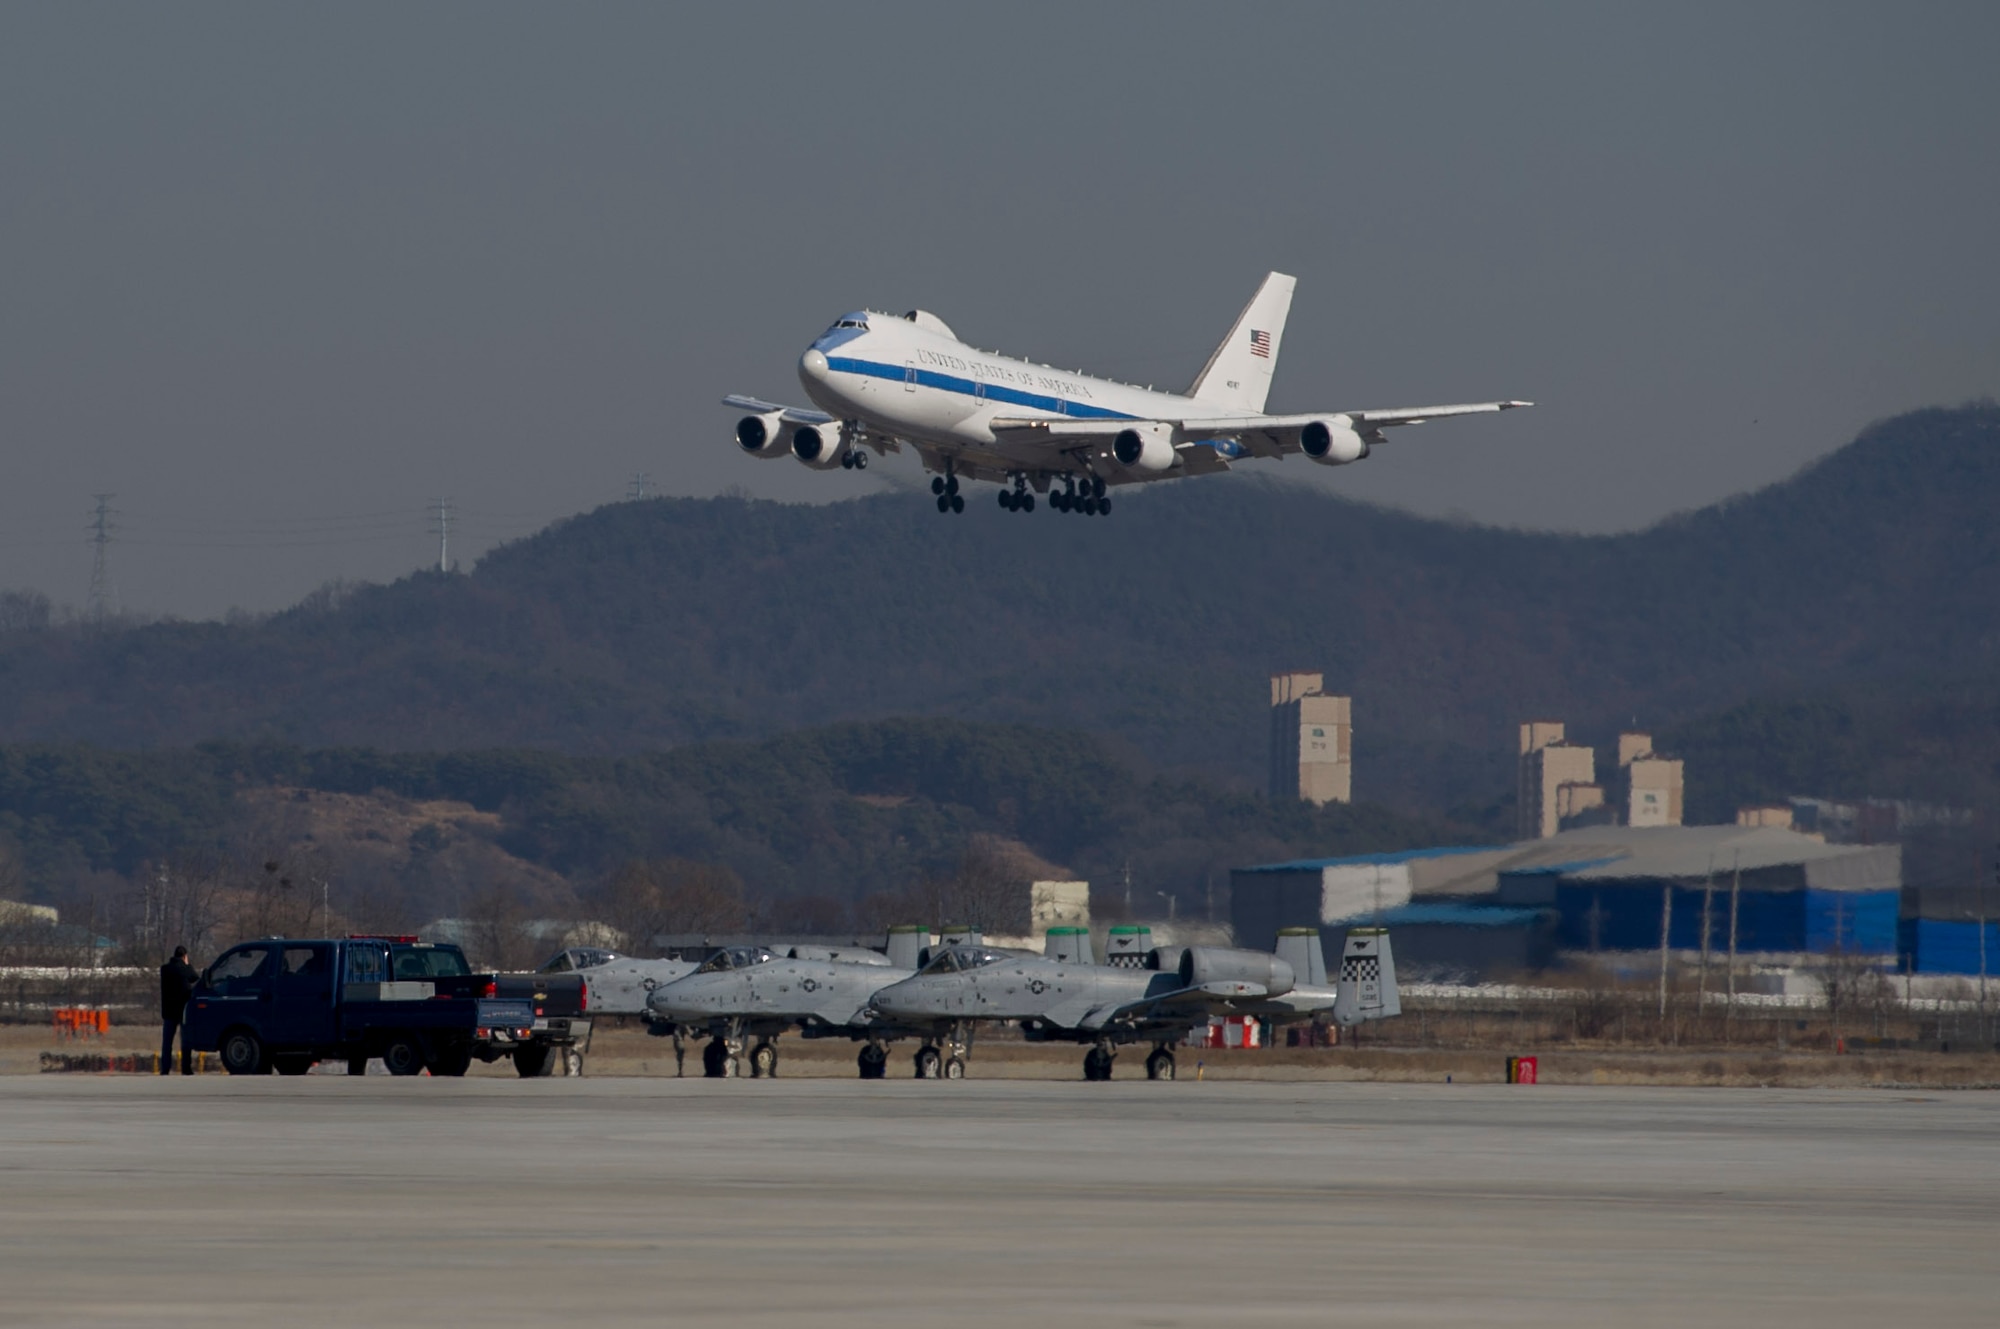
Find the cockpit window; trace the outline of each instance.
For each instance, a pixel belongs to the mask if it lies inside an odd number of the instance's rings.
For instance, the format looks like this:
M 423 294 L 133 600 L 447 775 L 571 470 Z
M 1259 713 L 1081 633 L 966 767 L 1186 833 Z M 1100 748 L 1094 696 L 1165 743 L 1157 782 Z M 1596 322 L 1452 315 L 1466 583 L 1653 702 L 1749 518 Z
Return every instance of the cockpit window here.
M 978 947 L 950 946 L 939 949 L 922 972 L 928 974 L 943 974 L 978 968 L 1009 958 L 1005 953 Z
M 868 316 L 864 310 L 844 315 L 827 331 L 831 332 L 846 329 L 854 329 L 865 330 L 868 326 Z
M 745 968 L 764 963 L 775 958 L 771 951 L 763 947 L 730 947 L 720 950 L 704 962 L 695 972 L 700 973 L 716 973 Z
M 535 972 L 542 974 L 555 974 L 569 972 L 574 968 L 569 951 L 563 951 L 558 953 Z

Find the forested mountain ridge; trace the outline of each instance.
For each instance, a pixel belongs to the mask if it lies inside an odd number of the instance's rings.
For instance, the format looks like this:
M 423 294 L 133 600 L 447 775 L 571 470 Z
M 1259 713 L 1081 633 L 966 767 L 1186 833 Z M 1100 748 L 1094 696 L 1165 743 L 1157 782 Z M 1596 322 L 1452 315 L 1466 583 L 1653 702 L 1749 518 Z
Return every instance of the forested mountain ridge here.
M 531 745 L 581 753 L 631 752 L 720 737 L 760 737 L 800 725 L 913 713 L 1083 728 L 1119 736 L 1154 761 L 1259 782 L 1264 767 L 1266 675 L 1276 668 L 1313 668 L 1356 699 L 1357 796 L 1411 806 L 1489 803 L 1511 787 L 1512 725 L 1527 716 L 1565 717 L 1587 732 L 1633 721 L 1658 730 L 1753 699 L 1876 677 L 1974 678 L 2000 669 L 2000 407 L 1980 406 L 1898 416 L 1784 483 L 1623 536 L 1529 533 L 1422 519 L 1307 490 L 1235 479 L 1120 493 L 1111 519 L 1008 515 L 984 503 L 950 520 L 911 494 L 804 507 L 737 500 L 657 500 L 608 506 L 492 552 L 468 575 L 425 574 L 309 601 L 260 622 L 0 633 L 0 740 L 182 746 L 217 738 L 409 750 Z

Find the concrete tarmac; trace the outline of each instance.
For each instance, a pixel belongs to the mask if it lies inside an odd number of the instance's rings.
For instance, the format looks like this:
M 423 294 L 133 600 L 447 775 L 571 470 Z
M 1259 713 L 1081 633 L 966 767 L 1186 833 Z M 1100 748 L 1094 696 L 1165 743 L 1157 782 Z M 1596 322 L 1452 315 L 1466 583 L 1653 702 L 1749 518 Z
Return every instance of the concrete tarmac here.
M 549 1080 L 239 1079 L 49 1076 L 0 1079 L 0 1324 L 735 1324 L 761 1326 L 936 1325 L 1985 1325 L 2000 1319 L 2000 1094 L 1279 1083 Z

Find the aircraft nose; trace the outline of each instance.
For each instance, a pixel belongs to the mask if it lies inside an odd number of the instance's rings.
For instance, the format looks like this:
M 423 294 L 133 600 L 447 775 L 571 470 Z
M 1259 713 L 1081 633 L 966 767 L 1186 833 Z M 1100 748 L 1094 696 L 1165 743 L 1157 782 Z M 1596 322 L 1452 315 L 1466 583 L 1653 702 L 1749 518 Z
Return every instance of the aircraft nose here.
M 818 348 L 810 348 L 802 355 L 799 365 L 799 372 L 802 379 L 810 383 L 822 382 L 826 379 L 829 369 L 827 357 Z
M 869 1003 L 884 1014 L 896 1015 L 907 1014 L 910 1010 L 908 982 L 891 985 L 876 992 Z

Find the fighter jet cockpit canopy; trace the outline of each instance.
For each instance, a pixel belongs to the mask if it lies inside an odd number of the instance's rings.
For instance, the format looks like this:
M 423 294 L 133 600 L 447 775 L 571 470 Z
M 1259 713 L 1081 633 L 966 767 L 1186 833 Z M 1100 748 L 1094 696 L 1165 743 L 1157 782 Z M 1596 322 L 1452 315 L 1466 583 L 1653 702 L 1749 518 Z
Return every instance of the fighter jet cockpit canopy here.
M 701 974 L 718 973 L 747 968 L 769 962 L 775 958 L 774 953 L 765 947 L 736 946 L 723 948 L 703 962 L 695 972 Z
M 607 964 L 618 958 L 617 952 L 602 948 L 585 947 L 581 948 L 569 948 L 559 952 L 535 971 L 541 974 L 556 974 L 597 967 Z
M 921 972 L 925 974 L 945 974 L 980 968 L 1011 958 L 1008 953 L 977 946 L 947 946 L 938 949 Z

